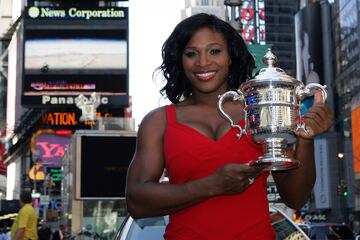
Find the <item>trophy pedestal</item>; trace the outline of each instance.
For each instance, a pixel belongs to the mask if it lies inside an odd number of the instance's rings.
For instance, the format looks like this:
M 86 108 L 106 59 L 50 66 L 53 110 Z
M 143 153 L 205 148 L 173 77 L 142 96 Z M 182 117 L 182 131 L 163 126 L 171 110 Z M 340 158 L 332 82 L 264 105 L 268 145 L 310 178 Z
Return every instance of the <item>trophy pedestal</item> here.
M 288 157 L 286 152 L 287 150 L 287 142 L 285 139 L 281 138 L 266 138 L 263 143 L 263 144 L 265 151 L 264 155 L 263 155 L 253 164 L 265 164 L 269 166 L 265 169 L 272 171 L 287 170 L 295 168 L 299 166 L 300 162 L 297 160 L 293 158 Z

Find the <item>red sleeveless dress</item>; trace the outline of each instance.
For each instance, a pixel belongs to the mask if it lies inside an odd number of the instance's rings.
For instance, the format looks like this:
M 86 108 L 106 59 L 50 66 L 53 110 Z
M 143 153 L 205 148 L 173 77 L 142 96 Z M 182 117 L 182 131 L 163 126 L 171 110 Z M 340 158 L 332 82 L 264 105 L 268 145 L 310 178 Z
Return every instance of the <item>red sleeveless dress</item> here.
M 266 240 L 275 239 L 275 233 L 271 225 L 269 215 L 269 209 L 266 191 L 266 181 L 269 173 L 265 172 L 243 193 L 227 196 L 217 196 L 206 200 L 195 205 L 172 214 L 164 236 L 166 240 L 253 240 L 257 239 Z M 262 152 L 262 148 L 251 140 L 250 135 L 236 139 L 237 129 L 231 129 L 220 139 L 215 141 L 203 135 L 194 129 L 176 121 L 175 105 L 167 105 L 166 109 L 167 115 L 167 126 L 164 138 L 164 153 L 166 166 L 171 184 L 179 184 L 208 176 L 221 167 L 228 163 L 246 163 L 256 160 Z M 243 125 L 245 121 L 239 121 Z

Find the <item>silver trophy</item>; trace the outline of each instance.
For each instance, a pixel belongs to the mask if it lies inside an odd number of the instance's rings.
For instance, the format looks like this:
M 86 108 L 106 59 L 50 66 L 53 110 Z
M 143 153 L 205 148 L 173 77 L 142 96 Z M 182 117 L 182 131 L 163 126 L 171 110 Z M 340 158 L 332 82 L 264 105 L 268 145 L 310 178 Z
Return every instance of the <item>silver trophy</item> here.
M 232 128 L 236 128 L 240 131 L 237 135 L 238 139 L 247 134 L 249 128 L 254 141 L 262 144 L 264 148 L 264 154 L 255 161 L 254 164 L 268 164 L 267 169 L 273 171 L 282 170 L 286 170 L 298 167 L 301 162 L 287 155 L 287 145 L 296 143 L 296 134 L 302 131 L 308 134 L 308 130 L 303 120 L 300 109 L 301 101 L 308 97 L 313 96 L 315 90 L 321 90 L 324 102 L 327 97 L 326 87 L 316 83 L 311 83 L 305 86 L 302 82 L 286 74 L 285 71 L 274 66 L 277 60 L 276 56 L 269 49 L 263 59 L 264 63 L 268 66 L 259 71 L 255 78 L 243 83 L 237 91 L 229 91 L 219 96 L 218 107 L 221 113 L 230 123 Z M 233 101 L 243 101 L 245 106 L 242 110 L 245 114 L 245 126 L 236 125 L 227 113 L 223 109 L 224 101 L 231 99 Z

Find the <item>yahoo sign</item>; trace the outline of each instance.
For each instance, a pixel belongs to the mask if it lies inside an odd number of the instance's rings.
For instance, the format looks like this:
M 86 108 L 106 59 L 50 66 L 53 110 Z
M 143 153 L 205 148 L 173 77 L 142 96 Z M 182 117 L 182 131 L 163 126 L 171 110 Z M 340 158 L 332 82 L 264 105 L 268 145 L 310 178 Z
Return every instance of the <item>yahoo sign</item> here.
M 70 135 L 58 135 L 53 132 L 40 132 L 40 133 L 33 137 L 32 146 L 34 152 L 38 152 L 40 154 L 39 158 L 40 158 L 42 164 L 47 167 L 61 167 L 66 148 L 69 146 L 70 140 Z

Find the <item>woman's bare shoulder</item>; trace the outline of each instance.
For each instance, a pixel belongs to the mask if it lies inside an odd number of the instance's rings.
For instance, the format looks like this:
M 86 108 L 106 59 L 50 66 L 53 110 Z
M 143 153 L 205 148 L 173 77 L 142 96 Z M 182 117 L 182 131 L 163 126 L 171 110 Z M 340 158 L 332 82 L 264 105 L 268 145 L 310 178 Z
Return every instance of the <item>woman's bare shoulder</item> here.
M 167 123 L 166 106 L 162 106 L 153 110 L 146 114 L 141 122 L 140 126 L 140 130 L 143 129 L 151 128 L 159 130 L 161 129 L 165 130 L 166 124 Z

